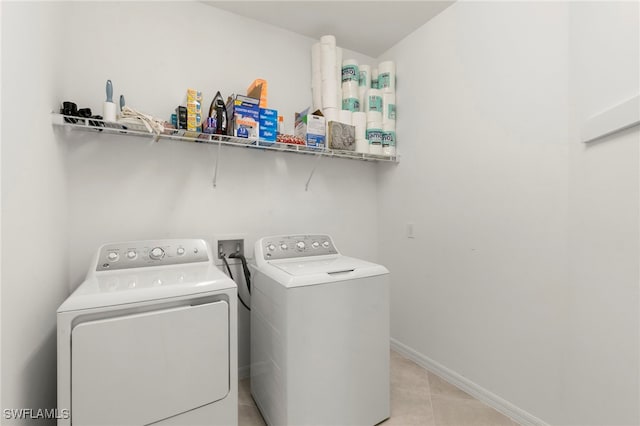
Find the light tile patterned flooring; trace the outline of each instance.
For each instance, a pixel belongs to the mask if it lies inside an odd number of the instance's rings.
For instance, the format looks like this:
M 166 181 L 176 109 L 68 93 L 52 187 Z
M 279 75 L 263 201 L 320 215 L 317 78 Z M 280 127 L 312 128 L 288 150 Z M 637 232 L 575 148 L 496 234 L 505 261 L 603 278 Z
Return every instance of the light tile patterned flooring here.
M 430 372 L 424 369 L 396 352 L 391 351 L 391 418 L 380 425 L 387 426 L 517 426 L 517 423 Z M 256 426 L 265 424 L 250 394 L 250 388 L 249 379 L 245 379 L 240 382 L 239 391 L 239 426 Z

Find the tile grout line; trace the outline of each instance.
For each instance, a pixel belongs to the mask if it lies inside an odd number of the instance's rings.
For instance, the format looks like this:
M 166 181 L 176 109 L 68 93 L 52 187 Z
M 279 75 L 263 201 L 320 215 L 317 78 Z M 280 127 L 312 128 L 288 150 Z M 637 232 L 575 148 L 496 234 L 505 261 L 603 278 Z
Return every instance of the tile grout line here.
M 429 404 L 431 408 L 431 412 L 433 417 L 433 422 L 435 426 L 437 426 L 435 412 L 432 400 L 432 393 L 431 384 L 428 372 L 429 371 L 425 369 L 427 383 L 429 392 L 428 399 Z

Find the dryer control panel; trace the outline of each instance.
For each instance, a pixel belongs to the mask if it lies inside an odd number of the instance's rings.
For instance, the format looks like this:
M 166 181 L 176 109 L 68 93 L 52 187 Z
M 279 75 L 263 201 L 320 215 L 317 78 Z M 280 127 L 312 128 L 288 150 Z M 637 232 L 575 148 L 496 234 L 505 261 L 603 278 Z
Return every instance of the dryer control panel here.
M 326 255 L 339 254 L 329 235 L 315 235 L 290 235 L 267 237 L 260 239 L 256 245 L 256 256 L 266 260 L 270 260 L 294 258 Z
M 96 264 L 96 271 L 116 270 L 154 266 L 181 264 L 209 261 L 210 257 L 207 244 L 203 239 L 172 239 L 170 240 L 154 240 L 107 244 L 100 248 Z

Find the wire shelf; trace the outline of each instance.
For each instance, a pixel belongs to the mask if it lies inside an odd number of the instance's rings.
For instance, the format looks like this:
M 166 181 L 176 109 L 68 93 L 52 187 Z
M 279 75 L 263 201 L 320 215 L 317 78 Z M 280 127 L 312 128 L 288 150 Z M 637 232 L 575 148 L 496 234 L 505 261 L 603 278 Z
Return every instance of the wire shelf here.
M 211 144 L 258 149 L 262 150 L 331 157 L 365 161 L 398 163 L 398 156 L 380 155 L 339 150 L 321 149 L 300 145 L 281 143 L 222 135 L 199 133 L 185 130 L 167 129 L 164 133 L 158 134 L 150 132 L 141 124 L 133 125 L 125 123 L 109 122 L 92 118 L 83 118 L 53 113 L 52 118 L 53 125 L 75 130 L 141 137 L 150 137 L 157 141 L 162 140 Z

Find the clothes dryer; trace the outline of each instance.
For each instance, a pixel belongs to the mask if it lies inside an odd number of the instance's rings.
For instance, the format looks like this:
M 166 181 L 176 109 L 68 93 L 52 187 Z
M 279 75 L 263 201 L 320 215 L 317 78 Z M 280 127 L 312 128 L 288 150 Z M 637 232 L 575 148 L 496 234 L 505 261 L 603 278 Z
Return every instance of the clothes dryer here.
M 57 310 L 58 372 L 58 409 L 69 409 L 70 417 L 58 421 L 58 425 L 237 425 L 237 286 L 214 265 L 212 251 L 204 240 L 195 239 L 171 240 L 137 241 L 103 245 L 97 252 L 85 280 Z

